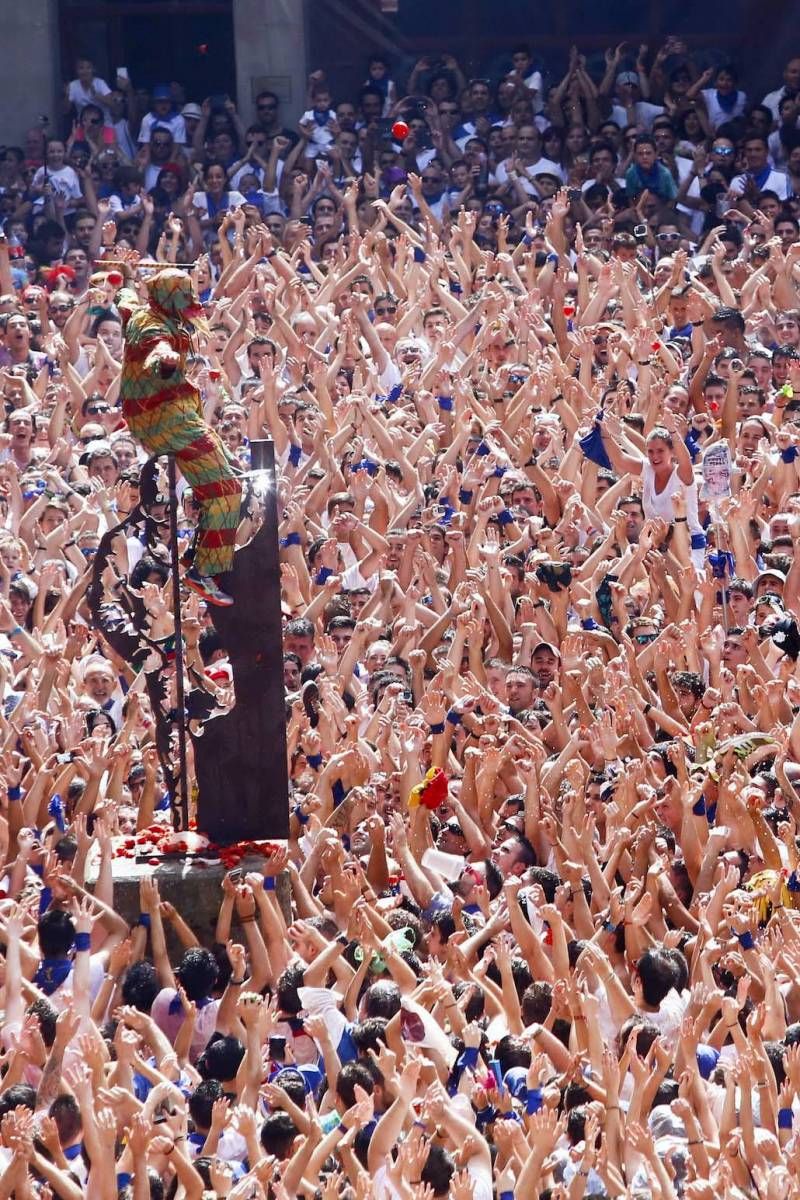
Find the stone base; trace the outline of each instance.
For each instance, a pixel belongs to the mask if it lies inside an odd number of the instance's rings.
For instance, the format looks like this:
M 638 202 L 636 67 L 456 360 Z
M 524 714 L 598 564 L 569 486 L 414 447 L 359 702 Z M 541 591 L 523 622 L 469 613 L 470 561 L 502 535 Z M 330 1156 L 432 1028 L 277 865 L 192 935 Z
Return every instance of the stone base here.
M 222 898 L 222 882 L 227 870 L 221 862 L 204 861 L 202 866 L 196 861 L 176 858 L 154 865 L 129 859 L 114 859 L 114 908 L 131 926 L 136 923 L 140 914 L 139 889 L 141 879 L 152 878 L 157 882 L 161 899 L 172 904 L 196 935 L 202 945 L 209 946 L 214 942 L 215 929 Z M 276 893 L 286 921 L 291 922 L 291 885 L 288 871 L 283 871 L 276 877 Z M 169 922 L 165 920 L 164 925 L 170 957 L 174 962 L 180 957 L 181 945 L 173 933 Z M 241 866 L 244 872 L 263 872 L 265 860 L 258 856 L 242 859 Z M 237 941 L 245 942 L 244 931 L 233 913 L 230 935 Z M 96 867 L 90 863 L 87 873 L 87 887 L 93 890 L 96 880 Z

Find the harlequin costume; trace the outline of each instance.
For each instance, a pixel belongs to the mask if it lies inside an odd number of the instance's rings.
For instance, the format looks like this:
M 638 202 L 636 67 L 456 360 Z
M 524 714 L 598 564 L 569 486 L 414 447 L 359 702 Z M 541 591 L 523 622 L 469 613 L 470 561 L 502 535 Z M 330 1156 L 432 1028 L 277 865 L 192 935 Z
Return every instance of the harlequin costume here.
M 199 330 L 203 312 L 188 273 L 168 267 L 147 281 L 148 302 L 142 306 L 128 294 L 119 296 L 117 302 L 125 323 L 125 344 L 120 389 L 123 411 L 129 429 L 150 454 L 173 454 L 200 507 L 193 563 L 184 578 L 187 585 L 213 603 L 227 605 L 233 602 L 219 587 L 214 578 L 231 569 L 241 503 L 241 485 L 221 440 L 205 422 L 199 393 L 186 377 L 186 359 L 193 335 Z M 176 364 L 171 359 L 176 352 L 180 357 Z

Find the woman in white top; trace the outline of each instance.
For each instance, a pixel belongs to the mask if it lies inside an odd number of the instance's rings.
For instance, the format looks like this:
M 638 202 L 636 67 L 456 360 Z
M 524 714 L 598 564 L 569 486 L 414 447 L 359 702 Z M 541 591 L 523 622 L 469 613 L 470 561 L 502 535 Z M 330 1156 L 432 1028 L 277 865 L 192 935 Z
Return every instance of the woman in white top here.
M 647 436 L 644 455 L 625 437 L 619 417 L 612 413 L 606 413 L 600 426 L 604 447 L 615 471 L 642 476 L 642 502 L 645 518 L 663 520 L 670 524 L 677 520 L 685 520 L 692 540 L 692 556 L 697 566 L 703 566 L 705 541 L 698 513 L 698 496 L 691 458 L 685 444 L 684 435 L 688 427 L 684 417 L 666 410 L 663 426 L 657 427 Z M 677 517 L 672 497 L 681 492 L 685 499 L 685 517 Z

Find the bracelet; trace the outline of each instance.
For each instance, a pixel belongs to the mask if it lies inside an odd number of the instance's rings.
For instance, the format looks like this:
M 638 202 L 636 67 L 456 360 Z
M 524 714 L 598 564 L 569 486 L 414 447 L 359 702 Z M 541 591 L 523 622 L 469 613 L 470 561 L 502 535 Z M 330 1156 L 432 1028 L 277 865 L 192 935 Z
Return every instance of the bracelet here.
M 250 915 L 241 916 L 238 918 L 240 924 L 255 922 L 256 918 L 255 913 Z
M 16 625 L 8 632 L 6 636 L 10 639 L 15 637 L 25 632 L 22 626 Z
M 704 1144 L 702 1139 L 697 1139 L 693 1140 L 689 1140 L 687 1144 L 691 1146 Z
M 342 1120 L 338 1126 L 338 1130 L 346 1135 L 350 1131 L 350 1127 L 346 1126 Z
M 463 723 L 462 715 L 454 709 L 452 709 L 447 713 L 446 720 L 455 727 Z
M 445 722 L 437 722 L 429 726 L 430 732 L 435 735 L 444 733 L 445 729 Z
M 241 980 L 235 980 L 231 977 L 229 980 L 229 986 L 240 987 L 244 985 L 246 979 L 242 978 Z M 253 918 L 249 918 L 252 920 Z
M 652 708 L 652 704 L 648 702 L 643 706 L 643 715 L 646 716 L 648 715 Z
M 611 1106 L 605 1105 L 606 1111 L 621 1111 L 620 1107 L 619 1105 Z
M 688 518 L 685 516 L 681 517 L 677 517 L 673 519 L 673 523 L 688 523 Z
M 91 942 L 91 935 L 87 932 L 77 932 L 74 937 L 74 946 L 76 952 L 87 952 L 90 950 Z
M 301 540 L 300 535 L 297 531 L 292 531 L 284 538 L 280 539 L 280 548 L 287 548 L 294 545 L 301 546 Z
M 151 929 L 151 915 L 148 913 L 140 913 L 138 917 L 137 924 L 138 925 L 145 929 Z

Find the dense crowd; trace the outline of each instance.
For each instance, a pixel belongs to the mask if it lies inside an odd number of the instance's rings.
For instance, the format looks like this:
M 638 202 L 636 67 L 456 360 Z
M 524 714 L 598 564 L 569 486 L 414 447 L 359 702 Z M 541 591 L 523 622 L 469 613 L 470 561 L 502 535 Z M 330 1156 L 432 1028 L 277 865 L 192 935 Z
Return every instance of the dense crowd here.
M 262 91 L 248 127 L 228 96 L 188 98 L 175 83 L 144 94 L 123 74 L 109 85 L 83 60 L 64 92 L 64 139 L 34 129 L 0 155 L 0 381 L 6 413 L 0 444 L 1 897 L 0 1198 L 389 1200 L 627 1197 L 796 1197 L 800 1189 L 800 876 L 798 872 L 800 581 L 800 57 L 760 104 L 727 63 L 702 72 L 676 37 L 659 47 L 609 48 L 601 78 L 575 48 L 563 79 L 548 79 L 525 46 L 514 49 L 501 79 L 467 79 L 453 57 L 421 58 L 407 79 L 375 56 L 357 96 L 336 96 L 316 70 L 298 128 L 284 127 L 277 95 Z M 206 312 L 189 368 L 207 417 L 246 476 L 251 438 L 273 438 L 277 457 L 291 833 L 263 869 L 226 875 L 215 930 L 192 929 L 147 879 L 130 928 L 113 903 L 116 865 L 140 832 L 169 828 L 171 818 L 141 663 L 127 661 L 91 619 L 87 592 L 100 538 L 135 508 L 144 453 L 125 427 L 118 398 L 124 339 L 118 283 L 141 292 L 161 263 L 186 265 Z M 164 504 L 135 535 L 118 537 L 102 579 L 102 604 L 162 646 L 173 634 Z M 233 703 L 227 648 L 196 597 L 185 597 L 186 680 L 219 710 Z M 192 539 L 197 504 L 180 488 L 180 541 Z M 290 909 L 279 902 L 278 875 L 290 881 Z

